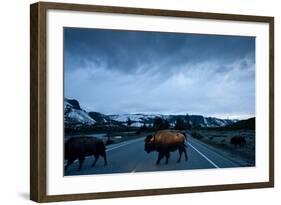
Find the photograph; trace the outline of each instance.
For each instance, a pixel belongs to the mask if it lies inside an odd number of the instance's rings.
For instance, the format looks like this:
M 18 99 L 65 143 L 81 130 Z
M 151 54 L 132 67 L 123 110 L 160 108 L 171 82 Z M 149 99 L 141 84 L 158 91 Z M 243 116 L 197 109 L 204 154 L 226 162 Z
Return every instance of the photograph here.
M 256 166 L 255 145 L 255 113 L 256 102 L 255 87 L 256 81 L 255 76 L 256 40 L 255 36 L 245 36 L 147 31 L 120 30 L 93 28 L 64 27 L 63 32 L 64 120 L 64 149 L 64 176 L 131 173 L 171 171 L 193 171 L 204 169 L 248 168 Z
M 30 170 L 30 199 L 37 202 L 51 202 L 177 194 L 267 188 L 273 188 L 275 183 L 274 144 L 274 44 L 274 16 L 265 16 L 249 12 L 243 14 L 234 11 L 230 13 L 202 10 L 200 11 L 138 7 L 46 2 L 38 2 L 30 5 Z

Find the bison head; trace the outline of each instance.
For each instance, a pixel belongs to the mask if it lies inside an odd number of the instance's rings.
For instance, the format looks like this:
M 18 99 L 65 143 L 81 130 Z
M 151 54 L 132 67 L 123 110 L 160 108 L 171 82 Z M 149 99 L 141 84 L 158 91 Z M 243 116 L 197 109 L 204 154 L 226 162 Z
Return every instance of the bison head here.
M 148 135 L 145 139 L 145 145 L 144 150 L 148 153 L 149 153 L 155 149 L 154 138 L 152 135 Z

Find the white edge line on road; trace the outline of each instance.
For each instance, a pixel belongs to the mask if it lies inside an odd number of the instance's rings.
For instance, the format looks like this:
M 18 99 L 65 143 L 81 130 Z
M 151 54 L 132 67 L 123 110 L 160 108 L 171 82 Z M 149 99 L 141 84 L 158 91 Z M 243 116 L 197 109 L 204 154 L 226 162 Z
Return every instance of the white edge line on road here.
M 217 165 L 211 160 L 201 152 L 192 145 L 189 143 L 187 144 L 197 152 L 211 164 L 216 168 L 221 168 Z
M 213 153 L 215 155 L 224 160 L 227 160 L 230 164 L 231 162 L 232 166 L 238 167 L 240 166 L 226 157 L 214 151 L 205 145 L 200 142 L 193 140 L 193 143 L 201 146 L 204 147 L 209 150 L 209 152 Z

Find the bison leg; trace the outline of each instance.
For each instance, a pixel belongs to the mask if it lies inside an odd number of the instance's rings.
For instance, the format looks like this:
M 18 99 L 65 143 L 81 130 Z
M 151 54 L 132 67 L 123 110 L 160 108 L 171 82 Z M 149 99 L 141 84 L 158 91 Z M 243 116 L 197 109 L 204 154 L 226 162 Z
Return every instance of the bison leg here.
M 185 157 L 186 162 L 188 159 L 185 147 L 183 147 L 183 150 Z
M 180 148 L 178 149 L 179 153 L 179 159 L 177 160 L 178 164 L 181 160 L 181 158 L 183 150 L 184 149 Z
M 101 154 L 104 159 L 104 166 L 108 165 L 107 164 L 106 152 L 105 154 L 105 152 Z
M 160 165 L 159 164 L 164 155 L 162 152 L 159 152 L 158 157 L 158 161 L 157 159 L 156 165 Z
M 79 172 L 82 168 L 82 165 L 84 161 L 85 157 L 79 157 L 79 166 L 78 170 Z
M 170 153 L 168 152 L 165 153 L 166 159 L 166 164 L 168 164 L 169 156 L 170 158 Z
M 94 155 L 95 158 L 93 163 L 92 166 L 93 167 L 94 167 L 99 157 L 99 155 Z
M 71 164 L 76 160 L 74 159 L 68 159 L 67 161 L 67 165 L 65 167 L 65 172 Z

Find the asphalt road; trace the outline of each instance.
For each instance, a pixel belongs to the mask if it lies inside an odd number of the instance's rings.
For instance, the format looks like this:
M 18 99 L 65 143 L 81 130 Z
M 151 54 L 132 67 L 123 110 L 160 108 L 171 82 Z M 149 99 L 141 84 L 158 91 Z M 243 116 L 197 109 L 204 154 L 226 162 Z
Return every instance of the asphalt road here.
M 184 170 L 201 169 L 222 168 L 239 167 L 239 165 L 231 161 L 225 157 L 210 149 L 205 145 L 189 136 L 187 139 L 187 153 L 188 159 L 186 162 L 183 154 L 180 164 L 176 162 L 179 156 L 178 151 L 171 152 L 169 163 L 165 165 L 165 156 L 161 161 L 159 166 L 155 164 L 158 156 L 158 152 L 152 152 L 148 154 L 144 151 L 144 138 L 141 138 L 113 145 L 107 146 L 107 157 L 108 165 L 104 166 L 102 156 L 98 160 L 95 167 L 90 167 L 95 157 L 87 157 L 83 164 L 82 170 L 78 172 L 78 161 L 75 161 L 68 169 L 65 173 L 65 176 L 76 175 L 99 174 L 119 173 L 138 172 L 164 171 L 173 170 Z

